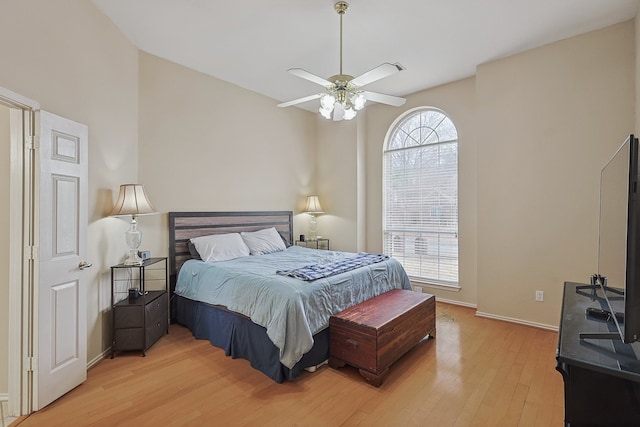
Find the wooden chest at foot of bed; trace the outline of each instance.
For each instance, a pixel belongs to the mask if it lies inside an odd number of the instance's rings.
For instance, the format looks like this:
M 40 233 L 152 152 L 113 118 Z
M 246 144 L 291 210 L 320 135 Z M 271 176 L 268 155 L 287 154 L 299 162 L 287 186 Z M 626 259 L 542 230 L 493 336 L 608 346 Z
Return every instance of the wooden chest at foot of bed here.
M 330 356 L 329 363 L 331 367 L 338 368 L 348 364 L 358 368 L 361 375 L 374 386 L 379 387 L 388 373 L 390 366 L 426 336 L 435 337 L 436 332 L 435 317 L 435 296 L 406 290 L 395 289 L 349 308 L 335 315 L 330 317 Z

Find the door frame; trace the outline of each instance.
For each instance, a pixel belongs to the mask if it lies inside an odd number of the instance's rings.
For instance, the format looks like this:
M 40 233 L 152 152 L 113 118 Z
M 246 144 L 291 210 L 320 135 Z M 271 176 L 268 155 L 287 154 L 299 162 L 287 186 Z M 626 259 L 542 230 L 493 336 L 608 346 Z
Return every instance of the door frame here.
M 35 177 L 35 150 L 28 148 L 38 142 L 32 136 L 36 135 L 36 114 L 40 108 L 39 103 L 0 86 L 0 103 L 10 108 L 10 189 L 9 274 L 9 288 L 8 397 L 8 415 L 25 415 L 32 412 L 33 392 L 34 341 L 37 325 L 33 324 L 34 318 L 35 277 L 36 273 L 34 256 L 37 252 L 33 247 L 37 239 L 37 225 L 35 219 L 36 197 L 39 185 Z

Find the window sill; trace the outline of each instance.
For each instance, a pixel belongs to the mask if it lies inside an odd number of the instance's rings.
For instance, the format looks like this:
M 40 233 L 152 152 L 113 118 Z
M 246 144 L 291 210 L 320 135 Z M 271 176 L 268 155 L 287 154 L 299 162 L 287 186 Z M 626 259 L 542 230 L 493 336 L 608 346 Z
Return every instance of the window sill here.
M 462 288 L 457 284 L 447 284 L 428 282 L 422 280 L 410 278 L 411 284 L 417 286 L 421 287 L 432 288 L 449 291 L 454 292 L 459 292 Z

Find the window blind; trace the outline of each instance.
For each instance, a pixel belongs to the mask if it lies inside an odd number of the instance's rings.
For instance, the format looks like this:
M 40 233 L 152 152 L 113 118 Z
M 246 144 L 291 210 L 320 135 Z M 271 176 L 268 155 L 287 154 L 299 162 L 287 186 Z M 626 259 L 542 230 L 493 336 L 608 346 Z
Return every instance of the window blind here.
M 383 215 L 384 253 L 399 259 L 411 279 L 444 285 L 458 285 L 458 145 L 456 127 L 443 112 L 433 109 L 423 109 L 414 112 L 398 123 L 391 132 L 384 154 L 383 175 L 384 211 Z

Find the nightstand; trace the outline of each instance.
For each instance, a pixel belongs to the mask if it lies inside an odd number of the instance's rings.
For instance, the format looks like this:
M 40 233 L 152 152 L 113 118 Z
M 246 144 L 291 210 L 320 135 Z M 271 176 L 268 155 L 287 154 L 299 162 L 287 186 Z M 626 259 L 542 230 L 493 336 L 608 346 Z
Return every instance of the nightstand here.
M 330 250 L 329 239 L 325 238 L 317 238 L 319 239 L 310 240 L 308 239 L 303 241 L 299 240 L 295 240 L 295 245 L 309 248 Z
M 141 265 L 129 265 L 119 264 L 111 267 L 112 337 L 111 359 L 116 351 L 141 351 L 144 357 L 146 352 L 160 337 L 168 332 L 169 319 L 168 292 L 168 273 L 166 257 L 146 259 Z M 139 293 L 135 296 L 129 296 L 129 290 L 133 288 L 139 289 Z

